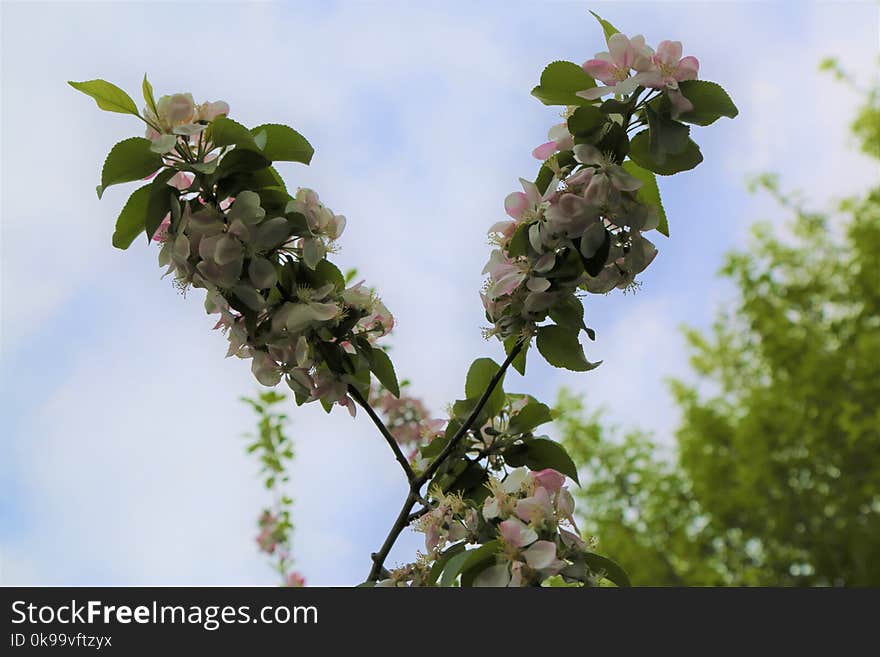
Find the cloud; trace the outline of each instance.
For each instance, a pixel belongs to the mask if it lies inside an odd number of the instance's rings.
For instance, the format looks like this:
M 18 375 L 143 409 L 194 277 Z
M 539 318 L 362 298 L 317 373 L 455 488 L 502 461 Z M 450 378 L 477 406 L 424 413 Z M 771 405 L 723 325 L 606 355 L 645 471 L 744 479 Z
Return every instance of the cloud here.
M 198 292 L 183 301 L 159 275 L 154 252 L 139 242 L 123 254 L 108 245 L 115 218 L 128 190 L 112 188 L 100 202 L 90 193 L 109 145 L 141 130 L 134 118 L 102 113 L 63 82 L 102 76 L 135 91 L 146 69 L 159 93 L 190 89 L 198 99 L 229 100 L 234 117 L 250 125 L 270 120 L 288 122 L 310 138 L 318 151 L 312 166 L 282 165 L 290 186 L 309 185 L 350 222 L 337 260 L 377 287 L 399 322 L 392 349 L 397 369 L 436 412 L 461 395 L 467 364 L 479 355 L 503 356 L 499 344 L 482 342 L 478 329 L 485 321 L 477 295 L 488 250 L 484 230 L 502 216 L 501 199 L 536 168 L 528 150 L 542 140 L 556 113 L 526 96 L 545 63 L 560 57 L 581 61 L 601 48 L 597 29 L 579 4 L 525 5 L 462 3 L 452 6 L 391 3 L 225 5 L 192 21 L 191 44 L 159 37 L 150 4 L 59 5 L 48 15 L 41 6 L 18 4 L 3 7 L 2 410 L 10 435 L 0 445 L 0 499 L 3 584 L 236 584 L 273 582 L 254 547 L 255 517 L 266 498 L 240 437 L 254 422 L 236 397 L 255 388 L 245 362 L 223 359 L 224 341 L 202 313 Z M 550 401 L 563 382 L 608 407 L 613 418 L 667 432 L 678 420 L 660 381 L 685 370 L 685 351 L 676 327 L 682 320 L 705 326 L 724 288 L 711 279 L 719 256 L 761 209 L 741 200 L 741 178 L 751 170 L 779 169 L 823 196 L 871 180 L 844 149 L 845 123 L 826 124 L 856 99 L 819 81 L 813 70 L 820 55 L 840 53 L 845 62 L 861 62 L 876 44 L 863 7 L 840 6 L 835 15 L 811 8 L 804 19 L 768 5 L 615 5 L 605 13 L 623 28 L 650 26 L 649 41 L 684 34 L 686 50 L 699 54 L 707 76 L 724 81 L 742 109 L 741 118 L 699 132 L 707 162 L 699 170 L 661 183 L 674 228 L 639 295 L 590 298 L 587 318 L 600 334 L 588 355 L 606 361 L 596 372 L 576 376 L 548 367 L 533 352 L 526 380 L 510 375 L 507 388 L 532 392 Z M 297 563 L 313 584 L 353 584 L 362 579 L 405 493 L 400 473 L 366 418 L 335 411 L 329 417 L 313 404 L 290 413 L 298 453 L 292 479 Z M 391 561 L 406 562 L 421 540 L 406 534 Z M 788 99 L 807 97 L 797 111 L 767 111 Z M 88 40 L 68 27 L 74 21 L 91 25 Z

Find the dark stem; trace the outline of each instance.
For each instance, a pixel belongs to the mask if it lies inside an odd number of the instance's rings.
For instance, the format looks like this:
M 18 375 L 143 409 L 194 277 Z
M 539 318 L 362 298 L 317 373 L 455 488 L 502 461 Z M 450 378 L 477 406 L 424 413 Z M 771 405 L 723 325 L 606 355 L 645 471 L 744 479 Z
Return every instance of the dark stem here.
M 353 398 L 365 411 L 379 430 L 391 448 L 397 460 L 400 464 L 406 474 L 407 480 L 411 487 L 415 484 L 416 477 L 407 459 L 401 450 L 397 442 L 384 423 L 378 416 L 368 402 L 354 386 L 348 385 L 348 392 Z
M 379 552 L 371 554 L 373 563 L 367 581 L 377 581 L 384 570 L 384 562 L 400 534 L 408 524 L 428 511 L 428 507 L 412 514 L 412 507 L 421 499 L 419 491 L 424 484 L 430 480 L 471 428 L 494 390 L 505 374 L 507 369 L 523 347 L 523 341 L 519 340 L 513 347 L 498 371 L 493 377 L 471 413 L 443 450 L 419 477 L 411 479 L 411 488 L 403 505 Z

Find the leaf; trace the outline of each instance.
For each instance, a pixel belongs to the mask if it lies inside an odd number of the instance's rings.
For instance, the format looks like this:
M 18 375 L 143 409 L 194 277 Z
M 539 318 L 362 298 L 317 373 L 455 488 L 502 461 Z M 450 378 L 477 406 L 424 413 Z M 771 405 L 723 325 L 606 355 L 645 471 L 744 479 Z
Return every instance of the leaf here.
M 258 135 L 265 133 L 267 141 L 262 149 L 264 156 L 273 161 L 288 161 L 309 164 L 314 154 L 314 149 L 302 135 L 288 126 L 279 124 L 264 124 L 251 129 L 251 133 Z
M 447 563 L 440 578 L 440 587 L 449 587 L 453 586 L 465 562 L 468 558 L 469 552 L 463 551 L 452 556 Z
M 257 171 L 268 167 L 271 163 L 268 159 L 258 152 L 244 148 L 237 148 L 223 156 L 217 169 L 218 175 L 222 178 L 237 173 Z
M 568 130 L 574 137 L 585 137 L 594 133 L 608 121 L 608 116 L 595 106 L 590 105 L 577 108 L 567 121 Z
M 661 175 L 671 175 L 683 171 L 692 169 L 702 162 L 703 158 L 699 148 L 695 142 L 688 137 L 684 150 L 680 153 L 667 156 L 664 163 L 656 162 L 650 153 L 649 130 L 637 133 L 630 143 L 630 158 L 640 166 Z
M 495 556 L 498 552 L 499 544 L 498 540 L 491 540 L 480 547 L 474 550 L 469 551 L 461 566 L 461 587 L 470 587 L 475 577 L 484 569 L 486 565 L 495 560 Z
M 154 234 L 162 219 L 170 210 L 170 196 L 173 190 L 167 186 L 170 170 L 161 173 L 153 183 L 143 186 L 131 194 L 117 219 L 115 230 L 112 240 L 113 246 L 120 249 L 127 249 L 136 237 L 147 228 L 148 222 Z
M 148 80 L 145 72 L 142 84 L 142 93 L 147 107 L 154 115 L 158 116 L 158 111 L 155 100 L 152 86 Z
M 584 310 L 582 302 L 575 295 L 571 294 L 562 299 L 549 310 L 549 316 L 557 325 L 586 330 L 587 328 L 584 322 Z
M 427 581 L 429 585 L 435 583 L 446 565 L 453 557 L 464 552 L 466 547 L 466 542 L 462 541 L 454 544 L 443 551 L 433 564 L 428 576 Z
M 580 555 L 583 560 L 591 570 L 595 572 L 604 571 L 604 577 L 615 584 L 619 587 L 630 587 L 631 583 L 627 573 L 621 566 L 609 558 L 590 552 L 585 552 Z
M 703 80 L 687 80 L 679 83 L 679 87 L 683 95 L 694 105 L 694 109 L 679 116 L 679 120 L 702 126 L 710 125 L 721 117 L 735 118 L 738 114 L 738 109 L 724 89 L 716 83 Z
M 669 237 L 669 230 L 667 217 L 662 202 L 655 174 L 648 170 L 641 167 L 631 160 L 626 160 L 622 165 L 626 172 L 642 181 L 642 185 L 637 192 L 637 200 L 646 205 L 653 206 L 659 214 L 659 224 L 657 230 L 665 236 Z
M 601 361 L 596 363 L 589 362 L 584 355 L 583 350 L 578 340 L 579 330 L 556 325 L 538 326 L 537 341 L 538 350 L 550 365 L 575 371 L 590 371 L 599 365 Z
M 260 150 L 255 141 L 252 132 L 248 130 L 245 126 L 227 117 L 221 116 L 212 121 L 209 128 L 210 134 L 209 139 L 216 146 L 222 147 L 227 146 L 233 146 L 246 148 L 258 151 Z
M 400 396 L 399 386 L 393 364 L 390 358 L 384 350 L 377 348 L 373 348 L 370 357 L 370 369 L 382 385 L 393 394 L 395 398 Z
M 78 82 L 68 81 L 69 85 L 94 99 L 99 108 L 111 112 L 139 115 L 136 105 L 129 95 L 122 89 L 104 80 L 98 79 L 88 81 Z
M 594 277 L 598 275 L 605 266 L 610 252 L 611 240 L 610 233 L 606 230 L 603 242 L 596 252 L 588 258 L 585 258 L 581 250 L 581 242 L 582 238 L 575 238 L 574 243 L 576 248 L 577 254 L 584 269 L 589 275 Z
M 465 393 L 468 400 L 477 400 L 485 393 L 492 379 L 501 368 L 495 361 L 489 358 L 481 358 L 474 361 L 470 367 L 466 378 Z M 491 393 L 483 409 L 484 413 L 489 417 L 494 417 L 503 407 L 505 399 L 503 388 L 503 376 Z
M 531 93 L 546 105 L 590 105 L 591 101 L 576 95 L 575 92 L 585 90 L 596 86 L 595 81 L 579 65 L 566 61 L 555 61 L 548 65 L 541 74 L 540 84 L 533 89 Z
M 511 364 L 520 375 L 525 375 L 526 361 L 526 357 L 530 342 L 525 342 L 519 353 L 511 362 Z M 504 340 L 504 346 L 506 354 L 509 355 L 511 351 L 520 338 L 518 335 L 512 335 Z
M 547 160 L 543 164 L 535 181 L 535 183 L 541 193 L 544 194 L 555 174 L 548 164 L 555 158 L 556 163 L 561 167 L 569 166 L 576 163 L 573 152 L 569 150 L 558 153 Z
M 649 129 L 649 147 L 651 156 L 657 163 L 664 164 L 667 160 L 667 156 L 682 153 L 687 146 L 690 131 L 689 127 L 670 118 L 668 114 L 658 112 L 648 106 L 646 110 Z
M 524 407 L 510 420 L 509 429 L 511 433 L 526 433 L 543 424 L 552 421 L 553 417 L 549 407 L 545 404 L 535 401 L 531 401 Z
M 620 31 L 609 22 L 602 18 L 596 13 L 592 11 L 590 12 L 596 19 L 600 24 L 602 28 L 607 42 L 614 34 L 620 33 Z
M 525 466 L 534 471 L 539 471 L 547 468 L 551 468 L 569 477 L 579 484 L 577 468 L 565 449 L 561 444 L 544 437 L 540 438 L 524 438 L 523 443 L 513 445 L 504 452 L 504 459 L 507 464 L 513 467 Z
M 101 184 L 97 187 L 98 197 L 101 198 L 104 190 L 111 185 L 143 179 L 147 176 L 154 173 L 164 165 L 162 157 L 151 149 L 152 142 L 146 138 L 134 137 L 118 142 L 111 150 L 106 159 L 102 169 Z

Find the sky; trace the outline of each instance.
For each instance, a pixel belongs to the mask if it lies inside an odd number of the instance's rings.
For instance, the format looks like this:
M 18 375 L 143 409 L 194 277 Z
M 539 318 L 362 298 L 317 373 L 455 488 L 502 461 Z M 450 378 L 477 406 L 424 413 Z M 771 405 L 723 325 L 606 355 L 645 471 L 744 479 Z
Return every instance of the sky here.
M 530 152 L 558 120 L 557 109 L 543 106 L 529 94 L 546 63 L 561 58 L 581 63 L 605 47 L 601 32 L 586 10 L 594 9 L 627 33 L 644 33 L 649 43 L 674 38 L 701 61 L 700 76 L 723 84 L 740 108 L 740 117 L 693 130 L 706 160 L 696 169 L 659 182 L 672 229 L 637 294 L 588 298 L 587 321 L 598 332 L 586 355 L 605 363 L 591 373 L 570 373 L 531 359 L 526 378 L 509 374 L 505 388 L 551 401 L 562 384 L 584 396 L 589 407 L 605 407 L 610 422 L 651 430 L 668 441 L 679 418 L 663 380 L 690 376 L 680 326 L 706 328 L 733 292 L 716 274 L 725 252 L 746 244 L 750 225 L 759 219 L 781 223 L 785 215 L 766 198 L 745 193 L 748 177 L 770 170 L 819 208 L 876 182 L 880 170 L 857 152 L 847 130 L 859 96 L 816 70 L 822 57 L 834 56 L 861 80 L 875 74 L 880 13 L 876 2 L 530 2 L 2 3 L 0 230 L 0 585 L 272 585 L 275 575 L 255 549 L 256 515 L 268 500 L 242 436 L 255 421 L 238 396 L 257 392 L 247 361 L 224 359 L 226 341 L 203 311 L 201 291 L 182 298 L 160 274 L 156 249 L 138 241 L 124 253 L 109 243 L 116 217 L 133 185 L 113 187 L 100 202 L 94 192 L 103 159 L 113 143 L 142 132 L 137 118 L 102 111 L 64 82 L 104 77 L 138 97 L 145 71 L 158 94 L 188 91 L 200 100 L 227 100 L 232 117 L 246 125 L 283 122 L 303 133 L 317 150 L 311 166 L 279 164 L 289 187 L 309 186 L 349 221 L 335 262 L 357 270 L 378 291 L 398 322 L 390 341 L 397 371 L 439 416 L 462 393 L 467 366 L 476 357 L 504 358 L 500 344 L 482 340 L 481 273 L 489 252 L 485 229 L 503 216 L 503 198 L 538 171 Z M 399 467 L 363 413 L 353 421 L 342 408 L 326 416 L 317 404 L 294 408 L 289 432 L 298 450 L 289 491 L 294 498 L 294 554 L 310 585 L 349 585 L 362 582 L 406 491 Z M 421 538 L 407 532 L 391 554 L 391 565 L 411 560 Z

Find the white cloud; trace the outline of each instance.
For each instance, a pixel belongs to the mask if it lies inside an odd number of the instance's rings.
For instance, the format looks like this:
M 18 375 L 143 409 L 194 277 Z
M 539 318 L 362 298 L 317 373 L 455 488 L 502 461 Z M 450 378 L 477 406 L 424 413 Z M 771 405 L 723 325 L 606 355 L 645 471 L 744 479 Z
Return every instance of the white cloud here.
M 27 376 L 44 384 L 30 404 L 8 410 L 15 421 L 4 472 L 21 522 L 3 530 L 3 583 L 215 584 L 271 583 L 272 577 L 253 548 L 254 522 L 264 496 L 239 436 L 253 420 L 236 398 L 254 388 L 246 363 L 222 359 L 223 341 L 194 297 L 183 302 L 158 275 L 154 252 L 138 244 L 123 254 L 108 245 L 113 223 L 128 190 L 112 189 L 101 203 L 90 193 L 108 145 L 139 130 L 134 118 L 102 113 L 63 81 L 101 76 L 135 91 L 147 69 L 158 92 L 191 89 L 197 98 L 225 98 L 242 122 L 287 121 L 310 138 L 318 150 L 312 167 L 283 166 L 289 184 L 314 186 L 331 207 L 350 218 L 339 263 L 355 267 L 380 291 L 399 322 L 393 341 L 396 368 L 437 411 L 462 393 L 464 372 L 474 356 L 502 354 L 499 345 L 480 340 L 479 272 L 488 253 L 484 229 L 501 216 L 501 198 L 535 168 L 527 150 L 540 141 L 554 114 L 526 97 L 543 64 L 553 58 L 587 58 L 599 45 L 596 28 L 576 3 L 507 10 L 505 5 L 416 6 L 372 3 L 292 8 L 287 4 L 226 5 L 193 21 L 194 36 L 230 34 L 232 46 L 209 39 L 189 45 L 158 37 L 151 5 L 57 5 L 49 15 L 38 5 L 3 6 L 3 238 L 2 277 L 4 386 Z M 724 80 L 743 110 L 740 120 L 708 135 L 706 174 L 668 183 L 667 206 L 686 214 L 693 182 L 739 190 L 744 172 L 766 168 L 791 171 L 790 181 L 818 189 L 815 160 L 836 184 L 865 184 L 864 172 L 846 178 L 845 124 L 827 127 L 823 118 L 854 98 L 824 94 L 801 113 L 768 114 L 765 108 L 816 86 L 815 63 L 821 55 L 840 53 L 845 62 L 858 61 L 873 47 L 859 9 L 844 8 L 842 19 L 817 13 L 795 33 L 742 40 L 765 6 L 613 7 L 626 27 L 649 24 L 651 40 L 682 33 L 713 79 Z M 297 562 L 312 584 L 351 584 L 362 578 L 404 495 L 399 471 L 366 419 L 336 411 L 327 418 L 315 405 L 291 413 L 298 454 L 293 473 Z M 694 313 L 693 290 L 665 294 L 650 284 L 636 297 L 593 298 L 588 314 L 600 337 L 589 353 L 606 361 L 596 372 L 576 377 L 541 364 L 534 354 L 526 381 L 511 375 L 508 387 L 552 397 L 561 382 L 608 406 L 613 418 L 668 432 L 677 419 L 660 380 L 683 371 L 686 356 L 676 326 Z M 402 563 L 420 543 L 408 535 L 391 557 Z M 91 25 L 88 41 L 68 27 L 73 20 Z M 669 280 L 676 264 L 665 260 L 654 267 Z M 712 282 L 694 281 L 703 297 L 711 300 Z M 776 86 L 773 61 L 791 78 Z M 810 145 L 816 131 L 827 136 L 827 145 Z

